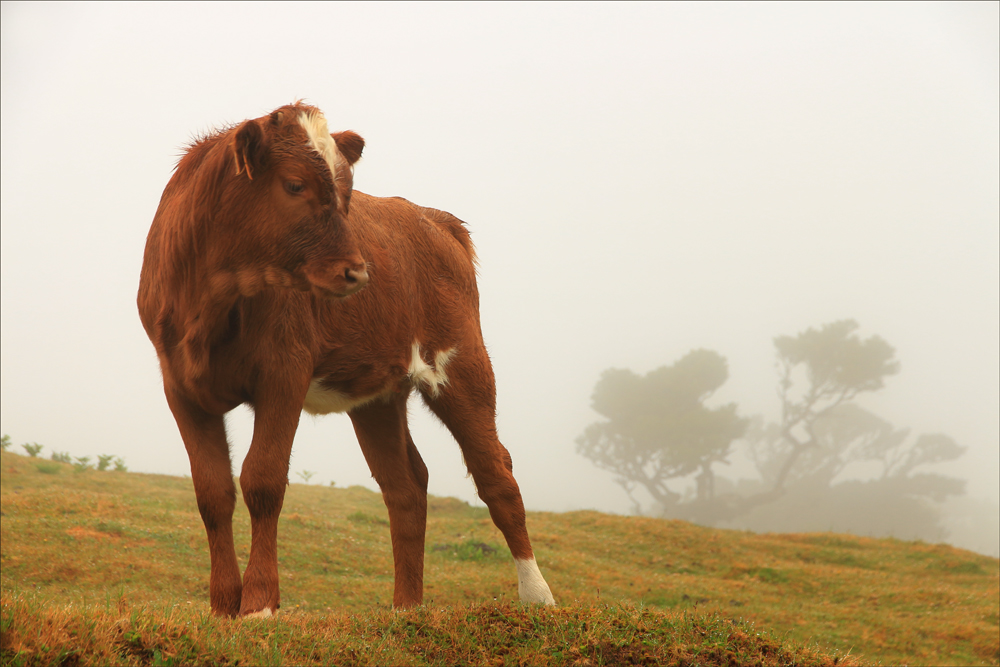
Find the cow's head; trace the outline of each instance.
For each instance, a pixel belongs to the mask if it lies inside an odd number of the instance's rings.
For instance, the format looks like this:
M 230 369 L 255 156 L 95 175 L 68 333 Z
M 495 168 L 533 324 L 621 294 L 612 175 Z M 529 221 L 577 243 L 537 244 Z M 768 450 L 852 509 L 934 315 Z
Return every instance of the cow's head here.
M 221 199 L 228 211 L 217 217 L 229 242 L 221 246 L 234 254 L 219 261 L 239 264 L 231 267 L 239 278 L 241 291 L 252 295 L 264 284 L 301 289 L 322 297 L 344 297 L 361 290 L 368 281 L 366 266 L 347 221 L 353 183 L 352 165 L 360 158 L 365 141 L 352 131 L 330 135 L 325 118 L 319 109 L 299 103 L 279 108 L 267 116 L 242 123 L 231 131 L 228 147 L 235 168 L 225 176 L 229 182 Z

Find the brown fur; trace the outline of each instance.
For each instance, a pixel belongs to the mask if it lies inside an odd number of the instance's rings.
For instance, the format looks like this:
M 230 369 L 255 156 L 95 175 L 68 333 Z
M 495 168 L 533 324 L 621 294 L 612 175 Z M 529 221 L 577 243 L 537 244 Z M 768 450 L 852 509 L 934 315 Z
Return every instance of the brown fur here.
M 511 472 L 510 456 L 496 436 L 494 375 L 480 333 L 473 245 L 463 224 L 448 213 L 418 206 L 399 198 L 384 199 L 353 192 L 349 166 L 358 160 L 365 142 L 351 131 L 332 135 L 345 161 L 333 175 L 324 160 L 308 146 L 298 115 L 316 110 L 298 103 L 204 138 L 190 147 L 166 188 L 148 236 L 138 298 L 141 320 L 159 356 L 167 399 L 189 455 L 198 505 L 206 527 L 211 557 L 210 598 L 214 614 L 231 616 L 279 608 L 276 523 L 282 506 L 292 444 L 304 398 L 313 379 L 351 399 L 380 395 L 349 413 L 363 451 L 388 507 L 396 573 L 394 606 L 421 604 L 427 472 L 406 426 L 406 401 L 413 387 L 408 376 L 412 344 L 418 341 L 429 364 L 438 351 L 456 350 L 447 367 L 448 382 L 436 396 L 422 390 L 424 400 L 456 437 L 481 496 L 516 559 L 532 558 L 520 493 Z M 243 403 L 255 409 L 254 436 L 239 479 L 252 524 L 251 555 L 241 581 L 231 535 L 235 496 L 224 414 Z

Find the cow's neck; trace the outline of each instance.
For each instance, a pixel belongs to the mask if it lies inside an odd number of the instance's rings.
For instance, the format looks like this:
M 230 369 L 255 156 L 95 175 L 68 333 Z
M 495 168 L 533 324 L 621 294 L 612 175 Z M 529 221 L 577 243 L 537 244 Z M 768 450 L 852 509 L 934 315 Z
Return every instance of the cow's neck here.
M 186 384 L 195 384 L 208 373 L 210 346 L 225 328 L 230 313 L 241 293 L 231 272 L 204 270 L 190 273 L 177 293 L 183 295 L 184 305 L 180 312 L 180 321 L 175 322 L 180 338 L 178 346 L 182 359 Z
M 287 270 L 272 266 L 244 266 L 237 269 L 218 267 L 206 267 L 202 270 L 189 275 L 190 281 L 180 292 L 187 296 L 188 307 L 184 309 L 186 316 L 180 324 L 180 348 L 183 355 L 188 381 L 195 383 L 207 373 L 212 345 L 230 332 L 230 313 L 240 299 L 254 297 L 269 289 L 302 289 L 305 281 Z

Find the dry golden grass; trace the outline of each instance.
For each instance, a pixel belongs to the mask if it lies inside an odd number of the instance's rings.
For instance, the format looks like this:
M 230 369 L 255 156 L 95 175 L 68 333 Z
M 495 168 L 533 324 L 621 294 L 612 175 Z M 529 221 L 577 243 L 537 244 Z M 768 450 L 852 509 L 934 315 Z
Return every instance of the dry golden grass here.
M 130 605 L 123 599 L 100 606 L 81 607 L 44 605 L 35 600 L 3 593 L 3 663 L 13 665 L 329 665 L 618 665 L 622 664 L 709 665 L 859 665 L 858 659 L 796 644 L 756 631 L 751 624 L 696 614 L 666 614 L 628 605 L 548 608 L 510 603 L 441 608 L 424 607 L 405 611 L 379 610 L 348 615 L 295 612 L 266 620 L 225 620 L 211 617 L 204 603 L 193 609 L 164 609 Z
M 285 647 L 269 663 L 315 662 L 302 642 L 327 646 L 352 623 L 371 628 L 442 628 L 489 623 L 495 609 L 534 620 L 539 638 L 518 640 L 521 653 L 446 654 L 427 663 L 463 662 L 515 664 L 533 655 L 532 664 L 644 662 L 642 651 L 612 657 L 610 646 L 634 645 L 607 629 L 595 640 L 572 619 L 589 618 L 588 627 L 662 628 L 631 631 L 658 662 L 726 664 L 727 655 L 742 656 L 735 664 L 755 664 L 764 638 L 785 650 L 785 661 L 818 663 L 839 656 L 891 664 L 995 664 L 1000 662 L 1000 561 L 945 546 L 827 534 L 763 535 L 703 528 L 680 522 L 586 512 L 528 514 L 537 558 L 561 607 L 556 610 L 534 610 L 516 605 L 516 579 L 510 557 L 486 511 L 449 498 L 430 498 L 423 610 L 391 612 L 392 563 L 385 509 L 378 494 L 359 487 L 342 489 L 294 484 L 289 487 L 280 526 L 281 624 L 258 627 L 295 637 L 295 649 Z M 3 663 L 42 655 L 41 646 L 68 651 L 70 645 L 29 638 L 31 626 L 92 628 L 121 653 L 121 616 L 127 616 L 153 638 L 163 633 L 144 622 L 208 628 L 225 636 L 226 621 L 207 618 L 208 553 L 190 479 L 116 472 L 76 472 L 66 464 L 55 473 L 38 470 L 41 461 L 4 452 L 1 459 L 0 586 L 4 599 Z M 315 651 L 318 662 L 394 662 L 389 653 L 365 653 L 362 644 L 350 644 L 358 656 Z M 250 522 L 242 505 L 236 519 L 237 553 L 246 563 Z M 239 658 L 213 644 L 197 657 L 222 664 Z M 726 634 L 721 647 L 691 639 L 700 632 Z M 666 654 L 667 627 L 682 633 L 672 639 L 682 652 Z M 468 650 L 493 644 L 478 634 L 468 639 Z M 159 645 L 162 659 L 174 660 L 184 651 Z M 419 653 L 398 653 L 401 664 L 420 664 Z M 740 633 L 752 638 L 753 647 L 736 650 Z M 198 636 L 186 630 L 184 643 L 200 646 Z M 750 622 L 781 637 L 748 631 Z

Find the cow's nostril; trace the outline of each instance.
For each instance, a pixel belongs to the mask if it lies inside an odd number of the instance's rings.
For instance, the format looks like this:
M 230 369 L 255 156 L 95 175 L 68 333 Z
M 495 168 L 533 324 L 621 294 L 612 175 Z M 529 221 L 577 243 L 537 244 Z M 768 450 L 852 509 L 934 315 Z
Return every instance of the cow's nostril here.
M 359 288 L 364 286 L 368 281 L 368 274 L 364 267 L 360 269 L 360 270 L 349 268 L 345 270 L 344 278 L 348 285 Z

